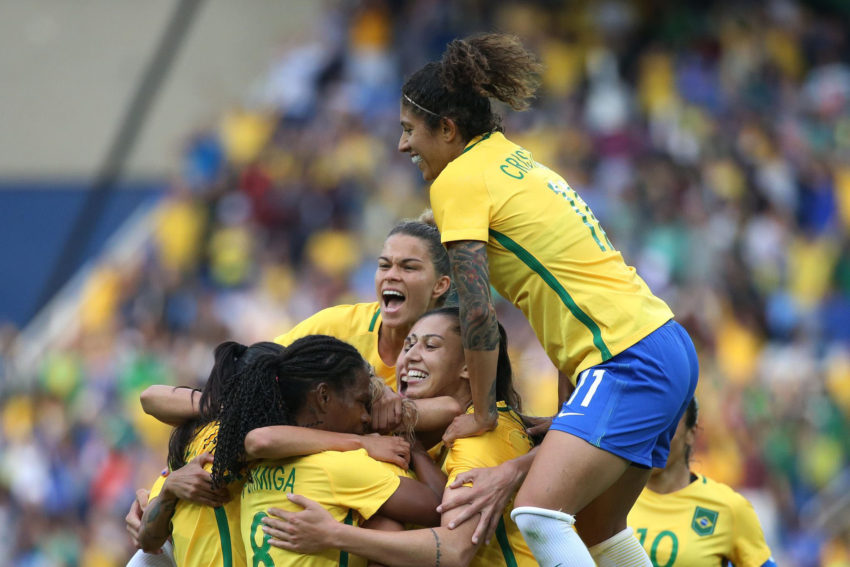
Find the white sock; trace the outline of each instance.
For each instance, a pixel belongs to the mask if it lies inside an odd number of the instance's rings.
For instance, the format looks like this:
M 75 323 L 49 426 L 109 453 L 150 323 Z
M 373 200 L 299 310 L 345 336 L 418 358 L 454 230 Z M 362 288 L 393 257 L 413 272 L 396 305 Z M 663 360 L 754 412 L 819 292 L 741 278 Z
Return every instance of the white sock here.
M 642 546 L 634 536 L 632 528 L 627 528 L 608 539 L 590 548 L 590 552 L 599 567 L 652 567 L 650 560 Z
M 511 517 L 517 524 L 525 540 L 541 567 L 595 567 L 594 562 L 586 547 L 573 527 L 576 519 L 572 516 L 562 512 L 541 508 L 524 506 L 516 508 L 511 512 Z

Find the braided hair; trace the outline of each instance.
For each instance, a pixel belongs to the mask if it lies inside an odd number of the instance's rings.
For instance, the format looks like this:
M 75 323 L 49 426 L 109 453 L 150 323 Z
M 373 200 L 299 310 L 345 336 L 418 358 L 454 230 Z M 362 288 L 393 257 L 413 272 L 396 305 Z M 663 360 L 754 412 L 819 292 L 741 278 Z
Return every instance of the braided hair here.
M 220 486 L 234 479 L 245 464 L 244 437 L 253 429 L 274 425 L 296 425 L 296 416 L 304 404 L 308 394 L 320 383 L 326 383 L 337 391 L 342 391 L 354 383 L 360 371 L 366 370 L 366 364 L 359 352 L 347 343 L 326 335 L 309 335 L 295 341 L 287 348 L 274 344 L 275 352 L 260 355 L 239 368 L 226 389 L 220 414 L 217 445 L 212 468 L 212 478 L 215 486 Z
M 464 140 L 469 140 L 477 135 L 501 130 L 501 118 L 491 110 L 490 98 L 494 98 L 518 110 L 526 110 L 537 89 L 542 66 L 514 34 L 487 33 L 455 40 L 448 44 L 440 62 L 430 62 L 411 76 L 402 87 L 402 104 L 413 113 L 424 118 L 426 125 L 433 131 L 444 117 L 453 120 Z
M 217 346 L 214 353 L 215 362 L 201 394 L 199 405 L 199 412 L 198 416 L 183 423 L 173 429 L 169 440 L 168 451 L 168 465 L 171 470 L 175 470 L 186 464 L 186 449 L 200 428 L 217 419 L 221 409 L 223 392 L 229 386 L 228 382 L 236 373 L 238 368 L 253 359 L 258 354 L 275 352 L 274 347 L 279 346 L 272 343 L 259 343 L 250 348 L 237 342 L 229 341 Z

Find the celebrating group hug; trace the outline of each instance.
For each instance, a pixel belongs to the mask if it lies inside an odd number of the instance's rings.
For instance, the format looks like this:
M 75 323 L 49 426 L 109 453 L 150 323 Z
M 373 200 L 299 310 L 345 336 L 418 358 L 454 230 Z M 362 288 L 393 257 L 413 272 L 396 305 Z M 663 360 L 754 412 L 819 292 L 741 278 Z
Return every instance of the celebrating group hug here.
M 689 334 L 611 243 L 596 217 L 576 191 L 561 177 L 504 136 L 491 98 L 521 112 L 534 96 L 542 66 L 514 35 L 486 34 L 451 41 L 439 61 L 430 62 L 409 77 L 401 89 L 399 151 L 408 154 L 428 185 L 431 213 L 398 223 L 389 233 L 378 258 L 375 279 L 376 302 L 326 308 L 272 341 L 249 345 L 226 341 L 215 349 L 215 362 L 203 390 L 154 385 L 141 395 L 144 410 L 174 427 L 168 449 L 168 468 L 149 490 L 141 490 L 126 519 L 138 552 L 127 565 L 228 566 L 561 566 L 775 566 L 752 506 L 733 489 L 691 471 L 690 459 L 698 424 L 698 358 Z M 559 374 L 557 415 L 541 417 L 526 416 L 514 386 L 505 330 L 498 323 L 490 286 L 522 311 Z

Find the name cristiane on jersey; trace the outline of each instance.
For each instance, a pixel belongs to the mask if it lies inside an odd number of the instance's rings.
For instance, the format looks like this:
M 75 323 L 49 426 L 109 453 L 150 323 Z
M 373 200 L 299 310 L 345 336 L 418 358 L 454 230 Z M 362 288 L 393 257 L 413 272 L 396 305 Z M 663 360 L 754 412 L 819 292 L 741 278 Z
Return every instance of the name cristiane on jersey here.
M 504 160 L 504 164 L 500 166 L 500 170 L 506 175 L 515 179 L 523 179 L 527 172 L 541 165 L 533 160 L 531 153 L 524 149 L 520 149 L 515 151 L 508 157 Z
M 286 469 L 282 466 L 265 467 L 267 466 L 259 466 L 250 471 L 250 476 L 243 488 L 243 492 L 250 494 L 259 491 L 280 491 L 292 493 L 294 491 L 296 470 L 295 468 Z

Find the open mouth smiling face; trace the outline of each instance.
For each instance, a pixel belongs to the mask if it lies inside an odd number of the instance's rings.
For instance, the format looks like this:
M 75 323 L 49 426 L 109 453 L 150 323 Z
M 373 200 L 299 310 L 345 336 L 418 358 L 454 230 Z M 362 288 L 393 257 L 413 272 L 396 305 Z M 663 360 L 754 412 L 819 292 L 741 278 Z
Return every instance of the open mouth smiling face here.
M 388 288 L 381 291 L 382 310 L 385 315 L 394 313 L 401 309 L 406 301 L 406 297 L 404 293 L 395 289 Z
M 418 384 L 426 380 L 430 374 L 426 371 L 415 369 L 408 369 L 403 372 L 401 372 L 399 377 L 400 381 L 400 391 L 403 395 L 407 395 L 408 387 L 412 384 Z
M 467 376 L 461 339 L 457 323 L 453 318 L 441 315 L 431 315 L 420 319 L 413 327 L 405 340 L 405 344 L 399 356 L 396 366 L 400 393 L 412 399 L 419 399 L 456 394 L 464 386 L 462 380 Z

